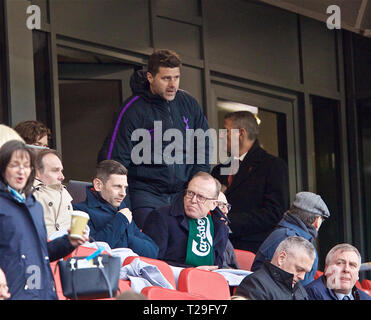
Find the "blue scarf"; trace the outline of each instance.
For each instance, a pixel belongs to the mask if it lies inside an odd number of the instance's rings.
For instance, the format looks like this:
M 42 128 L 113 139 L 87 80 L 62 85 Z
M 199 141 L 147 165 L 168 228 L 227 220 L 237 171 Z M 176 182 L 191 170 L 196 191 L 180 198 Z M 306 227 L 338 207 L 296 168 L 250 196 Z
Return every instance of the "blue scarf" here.
M 24 203 L 25 201 L 25 197 L 21 194 L 19 193 L 14 189 L 8 185 L 8 189 L 10 193 L 13 198 L 14 199 L 18 202 L 20 203 Z

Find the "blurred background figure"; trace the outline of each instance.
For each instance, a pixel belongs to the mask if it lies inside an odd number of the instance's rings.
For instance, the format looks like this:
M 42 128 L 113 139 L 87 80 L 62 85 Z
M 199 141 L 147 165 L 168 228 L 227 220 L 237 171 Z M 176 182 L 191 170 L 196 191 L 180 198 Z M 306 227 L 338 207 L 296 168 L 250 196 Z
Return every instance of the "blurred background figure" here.
M 0 149 L 2 145 L 11 140 L 16 140 L 24 142 L 24 141 L 20 135 L 13 129 L 10 127 L 3 124 L 0 124 Z
M 7 284 L 6 279 L 4 272 L 0 268 L 0 300 L 2 300 L 9 299 L 10 297 L 10 293 L 9 293 Z
M 32 145 L 40 147 L 49 147 L 49 141 L 51 133 L 50 129 L 46 127 L 43 123 L 35 120 L 29 120 L 18 123 L 14 128 L 24 140 L 26 144 Z

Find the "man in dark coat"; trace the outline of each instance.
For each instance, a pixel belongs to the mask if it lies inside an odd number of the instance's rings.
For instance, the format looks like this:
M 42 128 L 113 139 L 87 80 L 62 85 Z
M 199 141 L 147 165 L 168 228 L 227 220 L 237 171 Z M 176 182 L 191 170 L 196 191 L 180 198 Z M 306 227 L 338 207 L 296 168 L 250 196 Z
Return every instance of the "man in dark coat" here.
M 330 215 L 329 211 L 325 203 L 320 196 L 310 192 L 299 192 L 296 196 L 289 211 L 286 212 L 283 218 L 278 224 L 276 228 L 263 243 L 258 250 L 251 268 L 251 271 L 257 271 L 266 260 L 270 261 L 272 259 L 274 252 L 281 241 L 290 236 L 299 236 L 304 238 L 311 242 L 315 248 L 315 243 L 318 233 L 318 231 L 324 219 L 329 217 Z M 304 280 L 300 283 L 304 286 L 313 280 L 318 267 L 318 256 L 316 251 L 316 257 L 310 272 L 306 273 Z
M 205 139 L 205 145 L 200 144 L 186 145 L 194 140 L 192 130 L 200 129 L 206 132 L 209 128 L 208 123 L 197 101 L 187 92 L 179 89 L 181 60 L 175 52 L 168 50 L 158 50 L 149 57 L 148 66 L 148 71 L 139 71 L 133 74 L 130 83 L 133 93 L 124 103 L 118 114 L 115 124 L 105 141 L 98 155 L 98 161 L 106 159 L 113 159 L 123 164 L 128 170 L 129 194 L 134 220 L 139 228 L 143 227 L 145 219 L 152 209 L 168 205 L 173 202 L 178 193 L 183 191 L 194 174 L 200 171 L 210 172 L 209 158 L 209 141 Z M 187 161 L 187 155 L 191 152 L 197 154 L 201 158 L 194 157 L 195 161 Z M 185 139 L 187 135 L 191 136 L 190 140 Z
M 264 240 L 272 231 L 289 207 L 289 192 L 288 171 L 286 163 L 281 159 L 269 154 L 260 147 L 257 139 L 258 133 L 258 125 L 254 115 L 247 111 L 240 111 L 226 114 L 224 120 L 224 127 L 227 131 L 227 150 L 231 155 L 231 163 L 218 165 L 213 169 L 212 174 L 224 187 L 224 192 L 232 208 L 229 216 L 231 223 L 230 227 L 233 232 L 230 237 L 232 243 L 235 248 L 256 252 Z M 234 163 L 237 163 L 237 173 L 232 172 L 228 175 L 222 171 L 228 168 L 233 168 Z M 237 139 L 238 151 L 233 150 L 233 139 Z M 236 138 L 231 134 L 237 132 Z
M 359 251 L 353 246 L 346 243 L 342 243 L 333 247 L 326 256 L 325 263 L 324 275 L 305 286 L 307 292 L 310 300 L 371 300 L 370 296 L 356 287 L 356 283 L 359 277 L 359 271 L 361 263 L 361 257 Z
M 297 236 L 294 236 L 284 239 L 277 248 L 270 263 L 266 261 L 259 270 L 247 276 L 240 284 L 235 293 L 236 296 L 242 296 L 252 300 L 308 300 L 307 293 L 299 281 L 304 279 L 305 273 L 310 271 L 315 257 L 315 253 L 313 245 L 305 239 Z
M 222 217 L 216 213 L 210 214 L 210 211 L 214 210 L 217 205 L 217 201 L 220 188 L 220 184 L 209 174 L 201 171 L 192 178 L 184 195 L 180 195 L 171 205 L 153 210 L 148 217 L 144 226 L 143 232 L 150 236 L 157 244 L 159 248 L 159 254 L 158 258 L 174 266 L 187 267 L 199 267 L 208 270 L 212 270 L 223 266 L 223 257 L 228 239 L 228 230 Z
M 86 187 L 86 201 L 73 205 L 75 210 L 80 210 L 88 213 L 90 218 L 88 224 L 90 228 L 90 235 L 94 240 L 99 241 L 107 242 L 111 248 L 131 248 L 137 255 L 152 258 L 157 258 L 158 252 L 158 248 L 151 238 L 141 232 L 132 219 L 131 211 L 126 207 L 124 200 L 126 195 L 127 181 L 127 171 L 125 167 L 119 163 L 113 160 L 105 160 L 98 164 L 95 177 L 93 181 L 93 186 Z

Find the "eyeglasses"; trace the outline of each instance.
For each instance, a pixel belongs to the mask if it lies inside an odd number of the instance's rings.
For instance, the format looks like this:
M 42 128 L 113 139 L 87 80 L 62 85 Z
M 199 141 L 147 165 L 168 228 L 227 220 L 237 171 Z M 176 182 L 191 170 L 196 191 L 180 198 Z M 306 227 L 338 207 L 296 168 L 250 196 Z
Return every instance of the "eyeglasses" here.
M 185 196 L 190 199 L 193 199 L 195 195 L 198 203 L 202 203 L 202 204 L 206 202 L 206 200 L 217 200 L 214 198 L 208 198 L 194 192 L 189 190 L 186 190 L 185 192 Z
M 29 165 L 23 165 L 12 163 L 8 164 L 8 166 L 9 168 L 14 170 L 18 170 L 22 169 L 26 171 L 26 170 L 30 170 L 33 168 Z
M 226 208 L 227 208 L 228 211 L 230 211 L 232 206 L 230 205 L 232 204 L 226 203 L 219 201 L 218 203 L 218 207 L 222 210 Z

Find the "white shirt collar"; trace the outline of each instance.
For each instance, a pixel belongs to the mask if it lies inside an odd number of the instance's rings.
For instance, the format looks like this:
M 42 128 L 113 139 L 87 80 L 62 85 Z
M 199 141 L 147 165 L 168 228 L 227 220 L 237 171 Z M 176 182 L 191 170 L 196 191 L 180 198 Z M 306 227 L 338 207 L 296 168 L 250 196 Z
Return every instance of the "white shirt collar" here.
M 234 157 L 234 159 L 237 159 L 242 162 L 247 154 L 247 152 L 238 157 Z
M 348 294 L 336 293 L 335 291 L 334 293 L 338 298 L 338 300 L 342 300 L 344 296 L 347 296 L 351 299 L 349 300 L 354 300 L 353 296 L 352 295 L 350 291 Z

